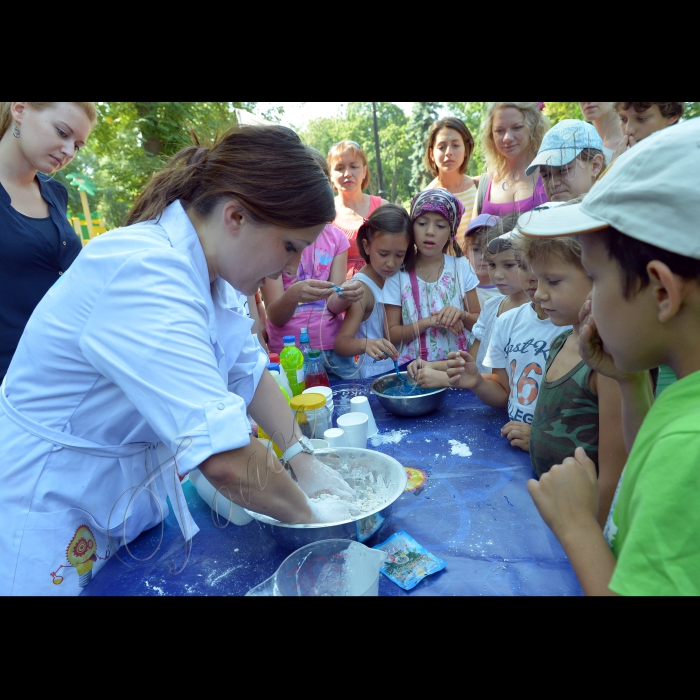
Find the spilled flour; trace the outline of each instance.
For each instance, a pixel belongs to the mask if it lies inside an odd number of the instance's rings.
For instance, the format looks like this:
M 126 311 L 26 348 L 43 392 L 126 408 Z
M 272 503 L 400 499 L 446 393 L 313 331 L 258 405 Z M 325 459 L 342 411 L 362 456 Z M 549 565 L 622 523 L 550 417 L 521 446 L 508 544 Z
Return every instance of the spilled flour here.
M 464 457 L 468 457 L 472 455 L 471 449 L 467 445 L 456 440 L 449 440 L 449 444 L 451 445 L 451 454 L 460 456 Z
M 395 430 L 384 434 L 379 434 L 371 438 L 371 442 L 374 447 L 386 444 L 395 444 L 401 441 L 409 432 L 408 430 Z

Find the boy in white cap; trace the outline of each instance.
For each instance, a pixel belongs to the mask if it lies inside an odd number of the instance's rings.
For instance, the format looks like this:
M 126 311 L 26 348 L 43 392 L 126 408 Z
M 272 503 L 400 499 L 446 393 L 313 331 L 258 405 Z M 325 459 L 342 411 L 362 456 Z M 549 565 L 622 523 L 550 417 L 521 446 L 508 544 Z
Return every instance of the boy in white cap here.
M 565 202 L 587 193 L 596 181 L 605 166 L 605 159 L 602 140 L 595 128 L 589 123 L 574 119 L 566 119 L 559 122 L 546 133 L 536 156 L 525 172 L 530 176 L 538 167 L 548 198 L 554 202 Z
M 580 235 L 583 265 L 593 280 L 592 296 L 581 311 L 586 318 L 581 333 L 581 352 L 595 368 L 618 380 L 622 394 L 625 440 L 631 451 L 603 531 L 596 521 L 598 494 L 595 469 L 582 448 L 528 486 L 537 508 L 564 548 L 586 594 L 663 595 L 700 594 L 700 351 L 700 196 L 700 119 L 693 119 L 636 146 L 592 189 L 583 202 L 521 217 L 518 228 L 527 236 Z M 644 371 L 664 363 L 670 365 L 680 378 L 651 405 L 650 387 Z

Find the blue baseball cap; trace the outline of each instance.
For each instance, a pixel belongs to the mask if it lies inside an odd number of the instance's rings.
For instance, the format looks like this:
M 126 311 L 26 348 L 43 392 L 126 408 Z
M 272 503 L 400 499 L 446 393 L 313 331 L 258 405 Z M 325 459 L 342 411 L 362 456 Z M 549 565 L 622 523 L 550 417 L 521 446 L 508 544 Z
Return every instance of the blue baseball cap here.
M 603 143 L 601 138 L 593 125 L 585 121 L 573 119 L 566 119 L 559 122 L 545 134 L 536 157 L 524 172 L 528 176 L 539 166 L 547 166 L 560 167 L 571 162 L 586 148 L 591 148 L 603 151 Z

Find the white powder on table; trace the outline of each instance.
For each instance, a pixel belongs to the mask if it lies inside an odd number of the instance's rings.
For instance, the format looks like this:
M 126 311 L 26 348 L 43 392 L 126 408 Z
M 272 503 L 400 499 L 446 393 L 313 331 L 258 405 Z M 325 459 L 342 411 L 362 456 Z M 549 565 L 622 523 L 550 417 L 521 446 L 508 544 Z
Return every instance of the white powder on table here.
M 371 438 L 371 442 L 374 447 L 385 444 L 395 444 L 401 441 L 409 432 L 408 430 L 395 430 L 384 434 L 379 434 Z
M 468 457 L 472 455 L 471 449 L 467 445 L 456 440 L 449 440 L 449 444 L 451 445 L 451 454 L 460 456 L 464 457 Z

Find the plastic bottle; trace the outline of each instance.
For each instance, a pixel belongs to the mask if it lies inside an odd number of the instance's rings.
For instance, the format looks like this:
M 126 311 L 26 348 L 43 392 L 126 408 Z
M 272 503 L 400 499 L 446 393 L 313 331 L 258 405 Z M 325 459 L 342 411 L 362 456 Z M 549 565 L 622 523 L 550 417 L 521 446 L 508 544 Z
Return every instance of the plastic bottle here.
M 286 377 L 279 370 L 279 365 L 272 363 L 268 365 L 268 369 L 277 382 L 279 387 L 289 405 L 291 398 L 291 394 Z M 278 458 L 282 456 L 282 450 L 273 442 L 268 434 L 264 431 L 262 427 L 257 425 L 258 439 L 268 439 L 272 444 L 273 450 Z
M 330 387 L 329 379 L 325 369 L 322 365 L 320 359 L 320 350 L 310 349 L 308 355 L 308 364 L 306 370 L 305 383 L 307 388 L 318 386 L 323 386 Z
M 287 377 L 293 396 L 300 395 L 305 388 L 304 357 L 300 350 L 295 345 L 295 336 L 292 335 L 283 337 L 284 347 L 280 355 L 280 364 Z
M 308 328 L 301 328 L 301 331 L 299 341 L 299 349 L 302 353 L 304 357 L 304 367 L 305 373 L 308 366 L 308 351 L 312 349 L 310 343 L 308 332 Z
M 269 353 L 268 358 L 269 356 L 269 363 L 274 363 L 279 364 L 280 362 L 280 358 L 279 354 L 275 353 Z
M 293 395 L 292 391 L 285 373 L 280 371 L 280 365 L 276 363 L 271 363 L 266 367 L 282 390 L 286 397 L 288 402 L 290 401 Z

